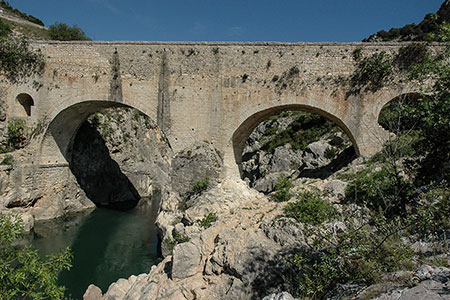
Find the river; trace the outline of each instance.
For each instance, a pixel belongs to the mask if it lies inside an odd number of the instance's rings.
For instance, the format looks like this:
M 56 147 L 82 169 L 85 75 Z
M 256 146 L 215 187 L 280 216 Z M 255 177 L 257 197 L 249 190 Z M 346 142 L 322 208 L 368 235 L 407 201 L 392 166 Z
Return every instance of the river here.
M 66 286 L 67 295 L 71 295 L 73 299 L 81 299 L 88 285 L 92 283 L 98 286 L 105 293 L 111 283 L 116 281 L 120 278 L 127 278 L 133 274 L 148 273 L 151 266 L 157 263 L 158 257 L 158 250 L 157 229 L 154 224 L 157 216 L 158 202 L 146 207 L 137 207 L 128 211 L 120 211 L 101 208 L 96 208 L 93 212 L 81 214 L 54 221 L 36 224 L 32 243 L 39 251 L 43 255 L 56 252 L 67 247 L 72 249 L 74 256 L 72 263 L 73 267 L 68 271 L 61 272 L 59 278 L 59 284 Z

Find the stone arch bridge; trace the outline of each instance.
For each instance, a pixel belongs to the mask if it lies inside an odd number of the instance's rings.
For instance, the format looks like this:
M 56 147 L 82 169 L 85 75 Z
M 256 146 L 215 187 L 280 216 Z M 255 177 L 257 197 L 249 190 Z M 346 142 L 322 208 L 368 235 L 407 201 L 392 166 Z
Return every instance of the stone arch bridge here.
M 386 103 L 399 95 L 415 92 L 418 87 L 394 85 L 383 88 L 376 92 L 361 92 L 348 95 L 348 81 L 356 66 L 352 53 L 357 48 L 361 48 L 364 56 L 378 51 L 397 52 L 401 44 L 334 43 L 309 43 L 287 44 L 283 43 L 151 42 L 33 42 L 32 47 L 41 51 L 46 63 L 44 73 L 23 84 L 9 85 L 5 91 L 9 117 L 21 117 L 34 126 L 41 126 L 43 130 L 42 138 L 34 144 L 28 163 L 36 168 L 60 168 L 68 165 L 71 158 L 71 144 L 78 129 L 87 116 L 103 108 L 125 106 L 136 108 L 155 120 L 168 139 L 174 151 L 179 150 L 197 141 L 208 141 L 224 153 L 227 174 L 236 176 L 245 140 L 256 126 L 271 115 L 287 110 L 306 110 L 319 113 L 334 121 L 349 135 L 358 155 L 369 155 L 379 150 L 388 133 L 378 125 L 378 114 Z

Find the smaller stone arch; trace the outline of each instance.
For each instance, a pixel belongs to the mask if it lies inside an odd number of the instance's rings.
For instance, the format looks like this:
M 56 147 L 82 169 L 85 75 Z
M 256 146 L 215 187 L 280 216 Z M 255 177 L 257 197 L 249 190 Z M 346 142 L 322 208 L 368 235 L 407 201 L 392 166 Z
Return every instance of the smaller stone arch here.
M 284 111 L 305 111 L 319 114 L 332 121 L 343 130 L 350 139 L 357 155 L 359 156 L 360 154 L 358 145 L 354 136 L 348 127 L 344 123 L 344 122 L 337 117 L 327 112 L 317 108 L 301 104 L 292 104 L 290 105 L 284 105 L 268 108 L 255 113 L 246 119 L 234 132 L 232 136 L 232 143 L 235 161 L 239 168 L 239 172 L 241 173 L 242 155 L 245 143 L 252 132 L 261 122 L 269 118 L 270 116 L 278 114 Z
M 21 116 L 31 116 L 32 110 L 32 106 L 34 106 L 34 101 L 32 97 L 29 94 L 25 93 L 21 93 L 17 95 L 16 100 L 22 107 L 23 109 L 20 110 L 18 115 Z
M 400 113 L 396 110 L 400 107 L 398 106 L 401 102 L 404 105 L 409 105 L 420 99 L 428 96 L 428 95 L 416 92 L 408 93 L 401 94 L 387 101 L 379 110 L 377 116 L 377 120 L 378 124 L 386 130 L 395 133 L 396 129 L 392 127 L 396 124 L 387 125 L 386 114 L 389 113 Z M 397 116 L 397 118 L 399 117 L 401 116 Z

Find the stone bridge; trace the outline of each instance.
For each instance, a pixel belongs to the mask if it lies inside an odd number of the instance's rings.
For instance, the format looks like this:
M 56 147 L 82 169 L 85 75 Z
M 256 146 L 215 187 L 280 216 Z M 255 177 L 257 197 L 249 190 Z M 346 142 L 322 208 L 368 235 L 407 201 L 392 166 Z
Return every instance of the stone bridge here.
M 71 145 L 79 127 L 89 115 L 104 108 L 125 106 L 135 108 L 155 120 L 168 139 L 172 148 L 177 151 L 197 141 L 208 141 L 223 152 L 227 174 L 236 176 L 244 143 L 254 128 L 262 121 L 272 115 L 287 110 L 303 110 L 316 112 L 332 120 L 346 132 L 359 155 L 369 155 L 379 150 L 388 133 L 378 125 L 378 116 L 383 106 L 391 100 L 401 95 L 415 92 L 418 88 L 410 86 L 392 85 L 375 92 L 364 92 L 348 95 L 348 81 L 356 66 L 352 53 L 357 48 L 362 48 L 363 55 L 369 55 L 377 51 L 397 52 L 401 44 L 334 43 L 308 43 L 288 44 L 284 43 L 152 42 L 33 42 L 32 47 L 42 52 L 46 63 L 44 73 L 23 84 L 8 86 L 6 90 L 7 110 L 9 117 L 21 117 L 34 126 L 43 128 L 43 136 L 34 146 L 29 163 L 36 167 L 47 168 L 67 166 L 71 159 Z

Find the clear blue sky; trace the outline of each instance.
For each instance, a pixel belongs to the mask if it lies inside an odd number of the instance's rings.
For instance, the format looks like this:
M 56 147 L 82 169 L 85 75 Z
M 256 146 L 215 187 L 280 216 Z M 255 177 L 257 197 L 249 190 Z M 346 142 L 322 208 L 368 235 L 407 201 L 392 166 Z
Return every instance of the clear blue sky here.
M 444 0 L 261 0 L 108 0 L 8 0 L 11 5 L 42 20 L 48 26 L 57 22 L 61 22 L 81 27 L 89 37 L 95 40 L 154 41 L 279 41 L 283 42 L 332 41 L 358 41 L 382 29 L 388 30 L 392 27 L 399 27 L 414 22 L 419 23 L 427 13 L 435 13 Z

